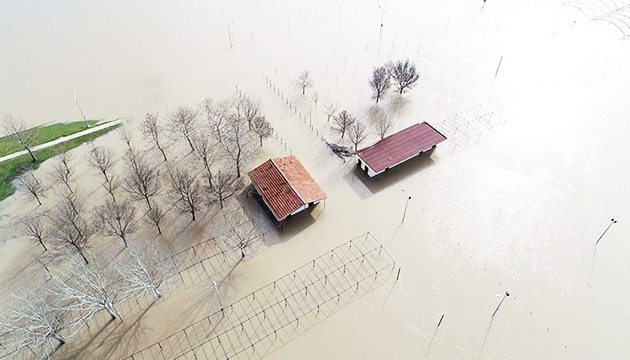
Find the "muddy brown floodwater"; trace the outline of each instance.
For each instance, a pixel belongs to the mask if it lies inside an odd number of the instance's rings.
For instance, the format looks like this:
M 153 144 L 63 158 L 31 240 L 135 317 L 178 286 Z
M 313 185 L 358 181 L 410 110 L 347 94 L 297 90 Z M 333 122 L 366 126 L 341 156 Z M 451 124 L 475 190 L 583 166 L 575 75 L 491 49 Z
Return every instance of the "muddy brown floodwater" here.
M 628 188 L 630 143 L 629 43 L 615 27 L 587 20 L 584 15 L 558 1 L 410 1 L 270 1 L 59 1 L 53 2 L 3 2 L 0 14 L 0 112 L 11 112 L 35 124 L 81 118 L 71 98 L 74 89 L 88 118 L 140 118 L 149 110 L 163 114 L 178 104 L 194 104 L 206 97 L 220 99 L 240 90 L 261 98 L 266 115 L 288 148 L 273 139 L 266 144 L 259 158 L 295 154 L 329 195 L 326 204 L 304 218 L 303 225 L 242 266 L 227 302 L 232 302 L 350 239 L 369 231 L 380 241 L 402 270 L 399 282 L 390 281 L 355 300 L 268 355 L 268 359 L 624 359 L 630 354 L 630 285 L 630 244 L 626 239 L 630 217 Z M 365 119 L 372 105 L 367 79 L 373 67 L 398 58 L 414 59 L 422 76 L 416 88 L 402 98 L 390 94 L 380 106 L 396 118 L 397 130 L 422 120 L 436 125 L 450 138 L 429 157 L 411 162 L 370 180 L 358 175 L 351 159 L 344 163 L 330 153 L 317 136 L 328 134 L 323 105 L 330 101 Z M 17 243 L 11 240 L 0 247 L 3 277 L 12 272 Z M 502 109 L 483 127 L 470 111 L 490 101 Z M 303 98 L 292 82 L 302 70 L 311 70 L 314 85 Z M 4 218 L 15 216 L 15 196 L 1 203 Z M 595 242 L 613 217 L 619 220 L 600 241 L 595 254 Z M 406 197 L 401 188 L 412 196 L 404 223 L 400 223 Z M 510 292 L 495 317 L 491 317 L 506 290 Z M 292 101 L 305 119 L 285 105 Z M 448 120 L 461 113 L 459 125 Z M 315 91 L 320 95 L 316 104 L 310 95 Z

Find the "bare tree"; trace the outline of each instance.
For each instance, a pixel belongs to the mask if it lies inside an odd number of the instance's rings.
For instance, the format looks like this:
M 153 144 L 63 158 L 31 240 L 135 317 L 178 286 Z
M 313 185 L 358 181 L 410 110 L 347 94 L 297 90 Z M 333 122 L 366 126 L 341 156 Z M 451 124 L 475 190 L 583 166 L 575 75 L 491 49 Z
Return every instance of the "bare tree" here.
M 385 95 L 387 91 L 391 86 L 391 76 L 389 71 L 386 66 L 382 66 L 373 70 L 372 78 L 368 80 L 372 89 L 373 97 L 376 101 L 377 104 L 381 98 Z
M 145 138 L 150 140 L 157 148 L 161 153 L 165 161 L 167 161 L 167 157 L 164 148 L 164 144 L 160 141 L 162 141 L 163 128 L 158 124 L 158 116 L 150 113 L 146 113 L 145 120 L 141 124 L 141 129 L 142 133 Z
M 135 137 L 129 125 L 125 124 L 120 127 L 119 127 L 118 131 L 120 139 L 127 145 L 128 150 L 132 150 L 132 144 L 134 143 Z
M 198 130 L 197 117 L 197 112 L 192 108 L 184 106 L 179 106 L 174 112 L 170 114 L 170 130 L 174 139 L 185 139 L 188 143 L 193 151 L 195 150 L 192 141 L 194 136 Z
M 235 216 L 226 217 L 226 223 L 228 227 L 228 231 L 223 236 L 226 242 L 236 249 L 240 250 L 241 254 L 241 258 L 245 258 L 246 254 L 246 250 L 257 242 L 262 240 L 262 235 L 254 221 Z
M 110 182 L 110 175 L 108 174 L 116 163 L 116 159 L 114 157 L 114 152 L 111 148 L 100 146 L 95 146 L 92 142 L 92 146 L 90 152 L 86 155 L 86 159 L 89 165 L 90 166 L 98 171 L 103 177 L 105 182 Z
M 351 142 L 354 146 L 355 153 L 358 149 L 358 147 L 367 137 L 367 131 L 366 127 L 364 123 L 360 121 L 355 121 L 348 129 L 348 134 Z
M 249 130 L 251 130 L 253 121 L 257 118 L 261 116 L 261 107 L 259 101 L 250 97 L 246 95 L 243 95 L 234 100 L 235 104 L 234 106 L 237 111 L 238 116 L 243 117 L 247 121 Z
M 44 243 L 44 239 L 48 237 L 48 225 L 46 224 L 46 220 L 43 215 L 33 214 L 29 214 L 19 219 L 19 226 L 18 230 L 20 234 L 26 236 L 30 239 L 40 244 L 46 252 L 48 250 Z
M 51 222 L 52 226 L 49 241 L 62 250 L 69 248 L 74 250 L 81 255 L 86 264 L 89 262 L 84 252 L 88 244 L 88 241 L 92 234 L 92 231 L 84 217 L 83 205 L 76 195 L 68 192 L 64 194 L 53 210 L 51 216 Z
M 115 266 L 119 274 L 125 279 L 126 285 L 123 286 L 123 292 L 126 296 L 135 295 L 139 296 L 147 292 L 152 292 L 157 301 L 162 297 L 161 288 L 171 277 L 177 273 L 177 265 L 174 261 L 170 249 L 155 242 L 135 242 L 127 249 L 131 257 L 128 261 L 119 260 Z
M 311 79 L 310 72 L 306 70 L 300 74 L 295 83 L 298 87 L 300 87 L 302 91 L 302 94 L 306 94 L 305 93 L 306 88 L 313 86 L 313 80 Z
M 357 119 L 345 110 L 343 110 L 337 115 L 333 117 L 333 122 L 331 126 L 331 131 L 341 135 L 341 139 L 343 139 L 347 130 Z
M 204 133 L 199 134 L 201 135 L 195 137 L 193 141 L 195 148 L 195 154 L 197 158 L 203 166 L 206 173 L 206 177 L 208 180 L 209 186 L 212 187 L 213 186 L 212 177 L 212 171 L 211 166 L 215 161 L 218 156 L 218 147 L 212 142 L 211 137 Z
M 177 208 L 183 213 L 190 213 L 192 217 L 192 221 L 195 221 L 197 212 L 199 211 L 202 205 L 203 201 L 204 190 L 195 175 L 191 174 L 188 169 L 178 166 L 169 167 L 168 177 L 170 188 L 169 197 L 173 204 Z
M 319 101 L 319 96 L 318 92 L 314 91 L 311 96 L 311 98 L 315 104 L 315 107 L 317 107 L 318 99 Z
M 210 192 L 219 202 L 221 210 L 223 207 L 223 202 L 234 195 L 242 186 L 242 180 L 236 177 L 232 174 L 218 171 L 215 177 L 214 186 L 208 189 Z
M 32 148 L 38 144 L 39 136 L 37 128 L 28 128 L 22 119 L 15 118 L 10 114 L 5 114 L 3 124 L 6 132 L 22 147 L 29 153 L 33 162 L 38 161 L 34 155 Z
M 52 175 L 56 182 L 65 184 L 68 190 L 72 193 L 73 191 L 70 184 L 74 177 L 74 166 L 73 161 L 74 157 L 70 152 L 65 151 L 60 153 L 56 156 L 56 160 L 53 164 L 53 171 Z
M 235 166 L 237 177 L 241 177 L 241 164 L 250 154 L 252 139 L 251 133 L 248 131 L 246 121 L 241 117 L 231 115 L 224 133 L 224 140 L 223 144 L 225 148 L 228 158 L 232 160 Z
M 252 130 L 259 138 L 261 147 L 263 144 L 263 139 L 270 137 L 273 133 L 273 129 L 269 123 L 264 116 L 260 116 L 255 118 L 253 122 L 253 126 Z
M 50 340 L 54 339 L 57 343 L 57 347 L 65 344 L 65 338 L 59 333 L 65 329 L 68 315 L 67 310 L 61 308 L 50 302 L 50 300 L 39 293 L 31 291 L 23 291 L 16 295 L 12 295 L 13 301 L 3 304 L 3 312 L 0 316 L 0 334 L 4 334 L 2 345 L 6 347 L 27 348 L 47 359 L 54 347 Z
M 200 104 L 201 112 L 205 118 L 210 129 L 216 140 L 221 143 L 223 140 L 223 133 L 233 107 L 233 102 L 225 100 L 215 103 L 210 99 L 206 99 Z
M 372 117 L 370 125 L 374 133 L 379 136 L 380 140 L 384 139 L 388 132 L 392 130 L 395 124 L 393 118 L 388 116 L 383 111 L 379 111 Z
M 136 231 L 135 221 L 135 213 L 136 209 L 128 202 L 115 203 L 115 202 L 108 201 L 104 204 L 99 206 L 94 209 L 94 228 L 96 232 L 103 236 L 118 236 L 123 242 L 125 247 L 127 247 L 128 236 Z
M 419 74 L 417 73 L 415 65 L 408 59 L 406 60 L 400 60 L 395 63 L 390 62 L 387 66 L 392 77 L 396 83 L 397 87 L 397 91 L 401 94 L 415 86 L 419 78 Z
M 165 215 L 164 211 L 163 211 L 157 203 L 154 203 L 150 210 L 147 213 L 147 221 L 156 226 L 156 227 L 158 231 L 158 235 L 163 233 L 162 232 L 160 226 L 160 224 L 162 221 Z
M 327 122 L 329 122 L 332 117 L 336 114 L 338 106 L 335 102 L 335 104 L 331 103 L 326 103 L 325 106 L 325 112 L 327 116 Z
M 109 181 L 103 183 L 102 185 L 107 192 L 109 193 L 112 198 L 114 202 L 116 202 L 116 198 L 115 194 L 116 190 L 120 187 L 121 183 L 121 181 L 116 173 L 114 173 L 109 175 Z
M 69 328 L 79 328 L 100 311 L 105 310 L 113 319 L 124 320 L 114 305 L 118 297 L 116 272 L 102 266 L 97 259 L 90 257 L 90 264 L 85 264 L 76 260 L 72 261 L 66 273 L 54 269 L 50 274 L 54 284 L 47 289 L 65 309 L 79 315 L 74 317 L 72 322 L 67 324 Z
M 28 171 L 24 176 L 20 177 L 18 181 L 20 190 L 29 195 L 37 201 L 39 205 L 43 205 L 42 204 L 40 197 L 43 197 L 44 188 L 40 180 L 36 178 L 32 172 Z
M 130 195 L 133 200 L 140 201 L 145 200 L 149 210 L 151 206 L 150 199 L 159 192 L 161 185 L 157 171 L 149 162 L 144 154 L 132 149 L 127 152 L 125 156 L 127 171 L 127 176 L 123 179 L 122 186 Z

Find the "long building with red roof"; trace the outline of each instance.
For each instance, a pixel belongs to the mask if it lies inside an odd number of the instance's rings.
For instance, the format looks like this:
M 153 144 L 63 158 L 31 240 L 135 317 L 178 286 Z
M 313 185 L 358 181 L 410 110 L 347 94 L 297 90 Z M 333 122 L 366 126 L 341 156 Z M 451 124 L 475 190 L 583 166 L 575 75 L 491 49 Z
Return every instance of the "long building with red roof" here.
M 275 217 L 278 221 L 282 221 L 288 217 L 318 203 L 327 197 L 325 193 L 295 156 L 289 156 L 269 160 L 248 173 L 253 185 Z
M 357 152 L 358 160 L 358 165 L 371 177 L 375 176 L 422 153 L 432 149 L 438 144 L 446 140 L 446 137 L 426 122 L 422 122 L 414 125 L 389 136 L 372 145 Z

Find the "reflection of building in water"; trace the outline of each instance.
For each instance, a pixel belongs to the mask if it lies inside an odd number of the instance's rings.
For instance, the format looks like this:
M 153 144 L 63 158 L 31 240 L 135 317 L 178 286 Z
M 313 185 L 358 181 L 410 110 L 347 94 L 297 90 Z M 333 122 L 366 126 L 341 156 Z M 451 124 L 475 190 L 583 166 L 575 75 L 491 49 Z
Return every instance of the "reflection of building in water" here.
M 383 139 L 371 146 L 363 149 L 357 152 L 358 159 L 356 164 L 371 177 L 375 176 L 417 156 L 434 148 L 438 144 L 446 140 L 446 137 L 426 122 L 423 122 L 410 127 Z
M 271 159 L 248 173 L 254 187 L 274 216 L 279 222 L 308 208 L 316 205 L 327 197 L 325 193 L 295 156 L 290 156 L 281 158 Z

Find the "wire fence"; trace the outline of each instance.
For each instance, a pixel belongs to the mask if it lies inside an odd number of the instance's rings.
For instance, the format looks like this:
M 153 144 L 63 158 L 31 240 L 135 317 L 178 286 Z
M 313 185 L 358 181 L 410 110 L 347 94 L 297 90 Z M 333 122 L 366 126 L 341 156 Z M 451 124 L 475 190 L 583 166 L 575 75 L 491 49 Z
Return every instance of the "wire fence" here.
M 371 234 L 366 233 L 343 244 L 205 318 L 130 356 L 125 360 L 210 359 L 243 359 L 262 358 L 326 318 L 356 298 L 368 292 L 386 280 L 395 268 L 395 262 L 382 246 Z
M 630 39 L 630 1 L 626 0 L 570 0 L 562 3 L 561 5 L 574 8 L 580 11 L 591 21 L 602 21 L 618 29 L 622 34 L 622 40 Z

